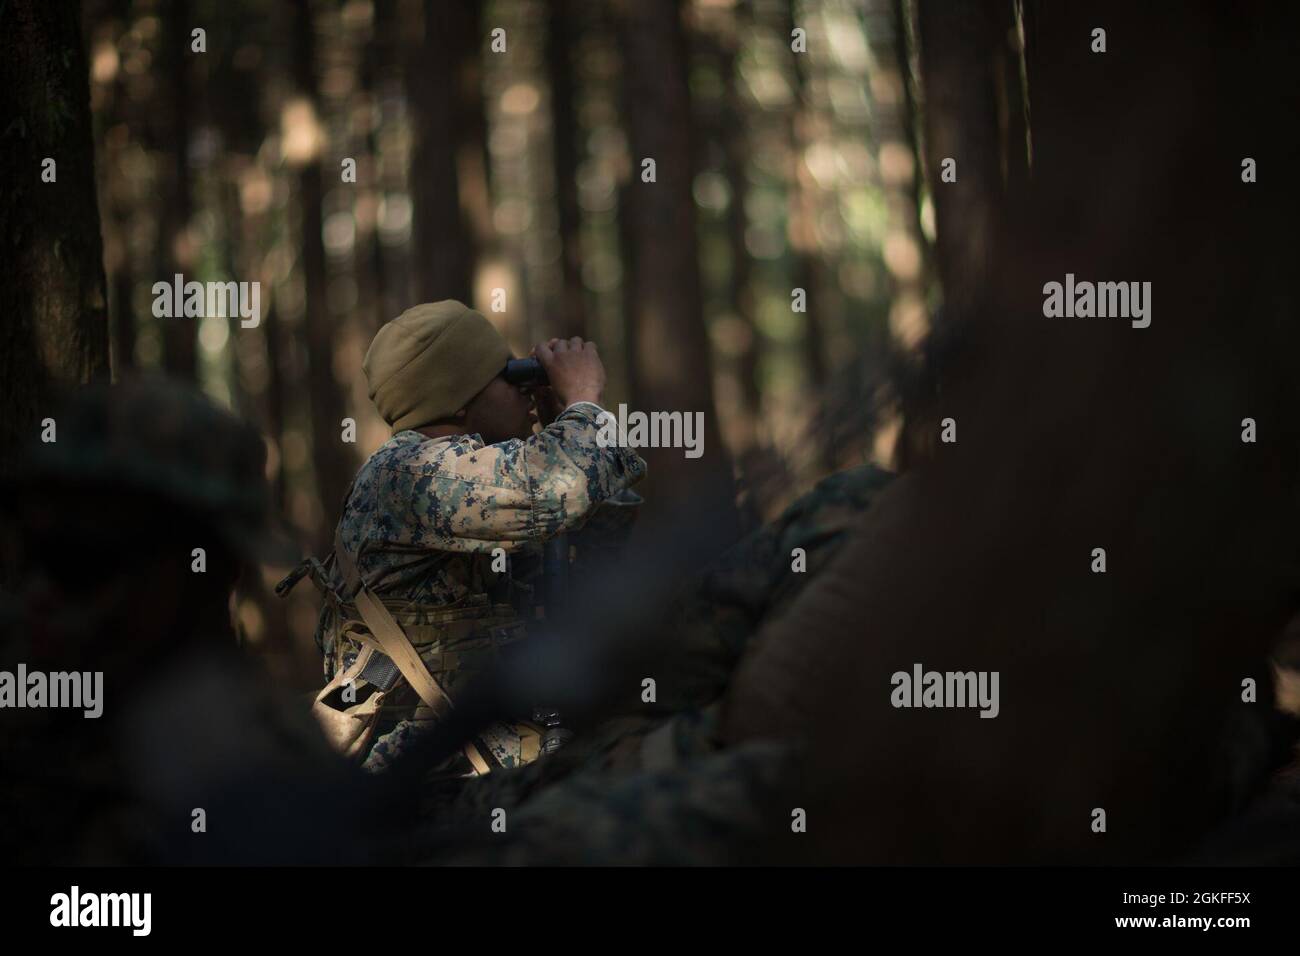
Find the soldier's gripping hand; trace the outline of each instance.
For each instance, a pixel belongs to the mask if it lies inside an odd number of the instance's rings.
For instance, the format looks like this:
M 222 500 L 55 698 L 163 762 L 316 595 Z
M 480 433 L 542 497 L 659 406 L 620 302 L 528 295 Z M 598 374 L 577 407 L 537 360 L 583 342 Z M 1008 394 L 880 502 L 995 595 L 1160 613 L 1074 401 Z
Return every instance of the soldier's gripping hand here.
M 551 388 L 561 410 L 576 402 L 602 403 L 606 373 L 594 343 L 575 336 L 569 339 L 553 339 L 537 345 L 533 351 L 548 375 Z

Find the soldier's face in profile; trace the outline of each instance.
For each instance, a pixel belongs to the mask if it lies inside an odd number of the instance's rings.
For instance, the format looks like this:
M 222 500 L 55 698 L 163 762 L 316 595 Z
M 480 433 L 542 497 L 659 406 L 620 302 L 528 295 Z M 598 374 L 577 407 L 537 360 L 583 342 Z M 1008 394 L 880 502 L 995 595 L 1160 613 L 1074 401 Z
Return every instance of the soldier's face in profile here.
M 533 425 L 536 420 L 533 398 L 521 388 L 507 383 L 503 376 L 498 375 L 467 405 L 466 432 L 480 434 L 486 443 L 493 444 L 511 439 L 528 439 L 532 434 Z

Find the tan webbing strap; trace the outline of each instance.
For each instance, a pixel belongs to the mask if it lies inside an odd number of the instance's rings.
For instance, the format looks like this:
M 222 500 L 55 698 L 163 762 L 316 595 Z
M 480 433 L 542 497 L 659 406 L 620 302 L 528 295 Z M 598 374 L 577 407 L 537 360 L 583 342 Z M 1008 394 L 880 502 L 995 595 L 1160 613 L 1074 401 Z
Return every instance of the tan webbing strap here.
M 481 775 L 488 775 L 491 771 L 491 766 L 484 758 L 476 746 L 473 742 L 467 742 L 464 746 L 463 751 L 473 767 Z
M 424 703 L 431 709 L 436 717 L 444 717 L 450 710 L 453 702 L 429 672 L 410 641 L 384 605 L 366 587 L 351 556 L 343 546 L 340 538 L 336 533 L 335 552 L 336 560 L 348 587 L 356 586 L 354 603 L 379 647 L 394 663 L 402 675 Z
M 356 594 L 354 602 L 363 619 L 383 651 L 393 662 L 424 703 L 433 711 L 436 717 L 443 717 L 452 707 L 451 700 L 428 671 L 411 643 L 384 605 L 363 586 Z

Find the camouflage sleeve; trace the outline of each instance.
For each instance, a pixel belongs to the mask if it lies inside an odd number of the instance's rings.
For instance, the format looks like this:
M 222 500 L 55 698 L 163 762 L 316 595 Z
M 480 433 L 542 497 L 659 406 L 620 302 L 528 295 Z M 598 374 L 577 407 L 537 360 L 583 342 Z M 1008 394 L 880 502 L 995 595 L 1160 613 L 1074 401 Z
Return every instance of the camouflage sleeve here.
M 577 554 L 574 571 L 581 578 L 589 578 L 596 572 L 622 557 L 644 499 L 635 492 L 624 490 L 601 503 L 580 530 L 569 538 Z
M 659 705 L 673 711 L 702 706 L 722 693 L 743 653 L 765 622 L 791 603 L 803 587 L 828 565 L 857 521 L 894 476 L 874 466 L 862 466 L 831 475 L 789 506 L 776 520 L 752 533 L 710 564 L 691 588 L 681 595 L 672 611 L 673 652 L 659 686 L 673 690 L 660 693 Z M 794 569 L 794 549 L 803 550 L 803 570 Z
M 631 448 L 603 447 L 597 442 L 599 406 L 583 402 L 570 406 L 553 422 L 531 438 L 478 447 L 433 445 L 429 461 L 409 461 L 403 469 L 410 478 L 409 498 L 416 520 L 414 544 L 433 549 L 461 552 L 483 552 L 500 546 L 508 551 L 581 527 L 596 507 L 642 479 L 647 465 Z

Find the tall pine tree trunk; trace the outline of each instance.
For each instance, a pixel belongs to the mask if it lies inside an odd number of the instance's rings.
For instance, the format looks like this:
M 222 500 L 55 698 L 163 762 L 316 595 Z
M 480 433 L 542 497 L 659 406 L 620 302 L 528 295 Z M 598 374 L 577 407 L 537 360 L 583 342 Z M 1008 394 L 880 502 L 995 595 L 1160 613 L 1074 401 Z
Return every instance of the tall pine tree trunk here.
M 372 38 L 364 46 L 360 79 L 362 90 L 372 112 L 372 119 L 366 132 L 365 147 L 372 157 L 370 195 L 377 207 L 385 192 L 379 153 L 383 118 L 383 78 L 398 47 L 394 37 L 396 22 L 395 0 L 377 0 L 374 7 Z M 371 334 L 400 312 L 391 296 L 391 271 L 388 267 L 382 234 L 377 214 L 365 249 L 358 248 L 358 269 L 366 274 L 370 301 L 370 319 L 362 324 Z
M 109 377 L 109 342 L 99 214 L 96 197 L 87 64 L 76 5 L 35 0 L 11 0 L 0 7 L 0 183 L 0 240 L 3 260 L 0 277 L 0 471 L 10 466 L 20 445 L 38 438 L 41 420 L 55 411 L 55 394 L 59 389 Z M 42 180 L 45 159 L 54 160 L 52 183 Z
M 465 149 L 482 153 L 486 126 L 477 81 L 480 44 L 478 4 L 469 0 L 423 0 L 421 24 L 407 63 L 408 98 L 414 113 L 413 145 L 409 176 L 413 208 L 413 253 L 414 293 L 419 302 L 453 298 L 473 306 L 473 272 L 476 256 L 475 228 L 463 198 L 459 159 Z
M 313 461 L 318 494 L 325 518 L 317 536 L 320 550 L 326 550 L 356 463 L 341 435 L 345 406 L 341 388 L 334 374 L 335 323 L 326 300 L 327 268 L 322 229 L 323 205 L 322 158 L 317 152 L 304 163 L 298 174 L 299 211 L 301 220 L 302 262 L 306 295 L 304 319 L 307 343 Z M 314 112 L 319 110 L 316 76 L 315 33 L 311 0 L 295 0 L 293 23 L 294 75 L 298 93 L 310 102 Z
M 580 159 L 579 143 L 581 134 L 577 114 L 573 51 L 578 41 L 577 0 L 549 0 L 546 53 L 550 82 L 555 188 L 561 249 L 561 289 L 558 321 L 553 324 L 555 334 L 565 337 L 588 335 L 586 317 L 586 296 L 582 273 L 581 229 L 582 222 L 577 189 L 577 169 Z
M 710 344 L 704 323 L 692 183 L 691 114 L 685 41 L 677 2 L 645 3 L 621 0 L 617 7 L 619 43 L 622 54 L 624 109 L 632 161 L 631 179 L 623 192 L 626 239 L 632 245 L 631 268 L 625 276 L 634 357 L 632 391 L 636 409 L 704 414 L 704 456 L 688 461 L 680 448 L 644 449 L 651 470 L 646 489 L 657 498 L 650 505 L 665 509 L 689 505 L 711 513 L 730 534 L 736 522 L 730 458 L 721 440 L 713 398 Z M 655 161 L 655 182 L 643 181 L 643 160 Z
M 991 276 L 990 237 L 998 228 L 1007 185 L 1023 184 L 1026 159 L 1013 0 L 984 0 L 968 3 L 920 0 L 917 15 L 924 95 L 926 168 L 935 208 L 937 260 L 943 286 L 948 320 L 972 311 Z M 944 182 L 944 160 L 955 160 L 955 181 Z
M 192 123 L 191 114 L 193 107 L 190 77 L 191 29 L 195 26 L 189 0 L 175 0 L 165 6 L 163 16 L 161 66 L 166 72 L 165 99 L 166 134 L 164 139 L 167 165 L 158 199 L 161 206 L 158 255 L 161 279 L 171 283 L 175 274 L 183 274 L 185 283 L 198 278 L 191 273 L 197 259 L 187 231 L 193 212 L 192 185 L 188 162 Z M 197 374 L 197 319 L 181 315 L 162 319 L 163 362 L 169 374 L 182 379 L 193 380 Z
M 786 0 L 780 40 L 790 52 L 793 83 L 793 100 L 789 117 L 790 150 L 787 177 L 788 203 L 788 236 L 791 252 L 793 289 L 803 290 L 804 305 L 802 346 L 806 379 L 816 391 L 829 381 L 831 369 L 827 357 L 827 314 L 831 281 L 815 234 L 818 211 L 817 185 L 805 161 L 806 154 L 813 141 L 814 118 L 810 97 L 810 82 L 807 50 L 797 51 L 792 46 L 791 33 L 801 25 L 796 20 L 795 0 Z M 824 435 L 813 437 L 811 451 L 822 469 L 829 470 L 834 467 L 834 450 Z
M 745 414 L 748 419 L 746 430 L 748 443 L 755 443 L 758 437 L 753 427 L 761 414 L 762 395 L 759 379 L 761 336 L 756 320 L 756 300 L 754 292 L 752 260 L 747 243 L 748 219 L 746 206 L 749 195 L 748 167 L 751 147 L 746 129 L 747 103 L 740 89 L 739 60 L 742 33 L 752 19 L 751 3 L 741 0 L 726 21 L 718 40 L 717 51 L 719 70 L 724 85 L 723 112 L 720 134 L 723 141 L 724 169 L 730 193 L 726 224 L 730 256 L 729 297 L 731 308 L 749 335 L 738 356 L 737 371 Z

